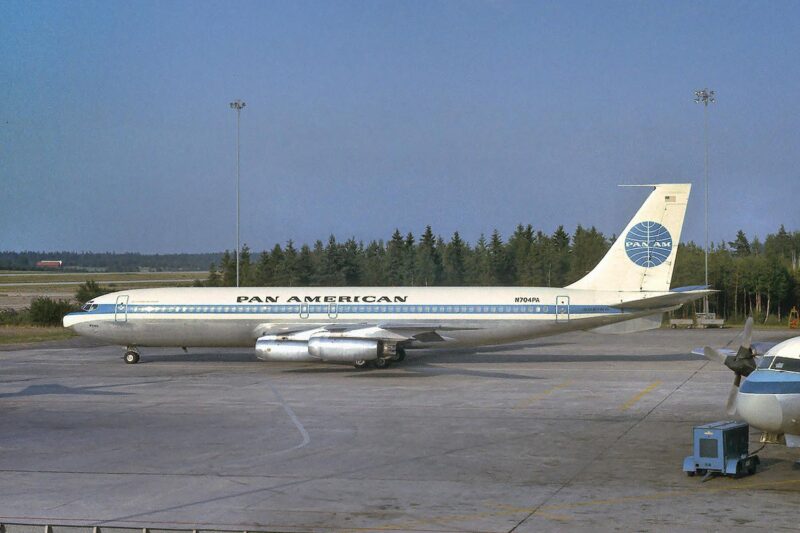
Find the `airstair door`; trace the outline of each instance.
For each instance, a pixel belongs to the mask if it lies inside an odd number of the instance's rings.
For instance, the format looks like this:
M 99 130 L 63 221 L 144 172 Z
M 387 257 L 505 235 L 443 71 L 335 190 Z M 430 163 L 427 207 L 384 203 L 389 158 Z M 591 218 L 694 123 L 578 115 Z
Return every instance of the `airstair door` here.
M 115 322 L 127 322 L 127 312 L 129 295 L 121 295 L 116 298 L 115 313 Z
M 568 296 L 557 296 L 556 303 L 556 322 L 568 322 L 570 317 L 569 298 Z

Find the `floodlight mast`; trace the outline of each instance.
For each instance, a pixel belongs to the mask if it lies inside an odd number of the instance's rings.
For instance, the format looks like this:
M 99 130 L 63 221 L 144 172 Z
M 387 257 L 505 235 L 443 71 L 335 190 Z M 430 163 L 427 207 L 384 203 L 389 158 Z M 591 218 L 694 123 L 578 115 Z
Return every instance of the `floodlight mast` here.
M 246 105 L 245 101 L 237 100 L 230 103 L 230 107 L 236 110 L 237 118 L 236 149 L 236 287 L 240 286 L 240 112 Z
M 709 148 L 708 125 L 708 104 L 716 102 L 715 95 L 715 90 L 704 89 L 695 91 L 695 103 L 703 104 L 704 112 L 704 129 L 705 151 L 705 250 L 705 286 L 709 285 L 708 274 L 709 233 L 708 204 L 709 180 Z M 704 295 L 703 302 L 703 311 L 706 315 L 709 311 L 708 304 L 708 297 Z

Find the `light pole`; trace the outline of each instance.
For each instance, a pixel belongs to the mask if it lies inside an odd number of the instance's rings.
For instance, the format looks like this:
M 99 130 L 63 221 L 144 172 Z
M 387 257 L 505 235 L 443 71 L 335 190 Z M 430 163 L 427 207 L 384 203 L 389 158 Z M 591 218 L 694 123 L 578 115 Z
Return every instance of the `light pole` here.
M 704 127 L 705 149 L 705 285 L 708 286 L 708 263 L 709 241 L 708 202 L 709 180 L 709 149 L 708 126 L 708 105 L 715 102 L 715 91 L 704 88 L 705 89 L 695 91 L 695 103 L 703 104 L 704 110 Z M 709 312 L 708 305 L 708 297 L 704 296 L 703 303 L 705 315 Z
M 236 100 L 230 103 L 230 107 L 236 110 L 237 118 L 236 153 L 236 286 L 239 287 L 240 281 L 240 219 L 240 130 L 240 112 L 246 105 L 245 101 Z

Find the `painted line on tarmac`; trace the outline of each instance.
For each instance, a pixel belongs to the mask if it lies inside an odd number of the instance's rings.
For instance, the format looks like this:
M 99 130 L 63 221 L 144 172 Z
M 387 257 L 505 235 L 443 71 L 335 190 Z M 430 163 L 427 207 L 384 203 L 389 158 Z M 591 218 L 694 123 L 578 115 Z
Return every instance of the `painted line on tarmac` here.
M 658 380 L 652 383 L 629 400 L 620 407 L 620 411 L 626 411 L 634 405 L 645 396 L 654 390 L 662 384 L 662 380 Z
M 527 398 L 522 400 L 515 405 L 513 409 L 519 409 L 527 407 L 539 400 L 553 393 L 570 385 L 573 381 L 564 381 L 550 388 L 532 395 Z
M 310 443 L 310 436 L 291 408 L 277 390 L 271 383 L 266 383 L 270 388 L 280 403 L 284 410 L 298 430 L 303 438 L 302 442 L 295 446 L 286 450 L 280 450 L 283 451 L 289 451 L 298 449 L 304 447 Z

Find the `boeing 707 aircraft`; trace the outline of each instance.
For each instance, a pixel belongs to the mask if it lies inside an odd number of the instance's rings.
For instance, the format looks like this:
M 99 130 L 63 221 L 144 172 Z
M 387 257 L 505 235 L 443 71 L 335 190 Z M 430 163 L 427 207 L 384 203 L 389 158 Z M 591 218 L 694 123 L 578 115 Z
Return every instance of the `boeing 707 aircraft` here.
M 711 292 L 706 286 L 669 289 L 691 184 L 662 184 L 654 186 L 647 199 L 598 265 L 583 278 L 564 288 L 518 287 L 314 287 L 302 288 L 250 287 L 228 288 L 168 288 L 127 290 L 101 296 L 87 303 L 81 312 L 67 314 L 62 323 L 78 333 L 126 346 L 125 362 L 138 363 L 140 347 L 155 346 L 254 347 L 258 358 L 268 361 L 295 361 L 348 363 L 360 368 L 370 365 L 380 369 L 405 358 L 406 349 L 495 345 L 577 330 L 623 333 L 659 327 L 663 313 Z

